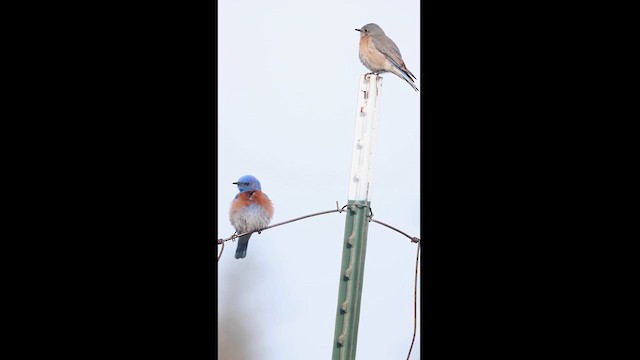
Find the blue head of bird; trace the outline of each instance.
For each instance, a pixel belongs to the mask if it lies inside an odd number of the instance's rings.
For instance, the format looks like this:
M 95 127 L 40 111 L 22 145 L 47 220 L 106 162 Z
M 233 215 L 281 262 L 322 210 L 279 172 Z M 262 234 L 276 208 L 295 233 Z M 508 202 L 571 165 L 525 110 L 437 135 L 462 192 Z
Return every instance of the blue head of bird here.
M 241 177 L 238 181 L 233 183 L 237 185 L 240 192 L 257 190 L 261 190 L 261 186 L 259 181 L 258 180 L 258 179 L 251 175 L 246 175 Z

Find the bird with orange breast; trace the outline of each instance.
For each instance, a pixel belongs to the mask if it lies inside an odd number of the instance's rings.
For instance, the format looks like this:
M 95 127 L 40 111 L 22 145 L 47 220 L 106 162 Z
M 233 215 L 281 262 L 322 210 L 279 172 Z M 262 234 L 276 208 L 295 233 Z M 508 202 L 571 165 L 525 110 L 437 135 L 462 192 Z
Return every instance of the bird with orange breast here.
M 360 32 L 359 52 L 359 57 L 364 66 L 368 68 L 374 74 L 389 72 L 393 73 L 407 82 L 415 91 L 419 91 L 414 82 L 416 78 L 406 67 L 399 50 L 397 46 L 384 32 L 377 24 L 370 23 L 359 29 L 354 29 Z
M 251 231 L 257 231 L 263 229 L 268 226 L 273 216 L 274 209 L 271 200 L 261 190 L 261 184 L 254 176 L 246 175 L 241 177 L 238 181 L 233 183 L 238 186 L 239 192 L 234 199 L 231 204 L 229 215 L 231 223 L 236 228 L 236 234 L 240 234 Z M 235 259 L 245 258 L 247 253 L 248 241 L 252 234 L 248 234 L 240 237 L 235 254 Z

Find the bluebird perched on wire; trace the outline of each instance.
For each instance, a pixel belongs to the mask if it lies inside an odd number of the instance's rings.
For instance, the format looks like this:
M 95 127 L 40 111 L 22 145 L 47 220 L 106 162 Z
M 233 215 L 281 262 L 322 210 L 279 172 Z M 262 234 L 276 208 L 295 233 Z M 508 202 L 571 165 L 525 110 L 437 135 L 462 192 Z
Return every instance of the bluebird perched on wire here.
M 370 23 L 359 29 L 354 29 L 360 32 L 359 57 L 364 66 L 366 67 L 376 75 L 383 72 L 390 72 L 405 80 L 414 90 L 419 91 L 414 82 L 415 77 L 406 67 L 403 61 L 399 50 L 395 43 L 391 40 L 377 24 Z
M 237 235 L 250 231 L 260 230 L 267 227 L 273 215 L 274 209 L 272 203 L 267 196 L 261 190 L 260 182 L 254 177 L 250 175 L 246 175 L 241 177 L 238 181 L 233 183 L 237 185 L 240 192 L 236 196 L 231 204 L 229 215 L 231 223 L 235 227 Z M 245 258 L 247 253 L 248 241 L 252 234 L 240 236 L 235 255 L 235 259 Z

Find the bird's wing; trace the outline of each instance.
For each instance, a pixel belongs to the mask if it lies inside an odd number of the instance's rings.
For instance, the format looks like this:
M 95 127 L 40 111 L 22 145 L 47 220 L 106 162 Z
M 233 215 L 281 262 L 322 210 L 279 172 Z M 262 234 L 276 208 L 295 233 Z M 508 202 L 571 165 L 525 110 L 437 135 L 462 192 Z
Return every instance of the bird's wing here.
M 406 67 L 402 59 L 400 51 L 397 46 L 390 38 L 382 39 L 373 36 L 373 42 L 376 48 L 394 65 L 403 72 L 406 72 L 410 79 L 412 78 L 414 79 L 416 78 Z

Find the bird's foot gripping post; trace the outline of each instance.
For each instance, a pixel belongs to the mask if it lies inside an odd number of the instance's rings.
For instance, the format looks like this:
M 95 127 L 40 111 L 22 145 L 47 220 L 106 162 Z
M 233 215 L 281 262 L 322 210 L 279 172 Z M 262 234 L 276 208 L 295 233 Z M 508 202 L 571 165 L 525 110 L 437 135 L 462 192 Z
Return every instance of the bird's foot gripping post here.
M 382 78 L 374 74 L 365 74 L 361 78 L 358 99 L 354 139 L 352 151 L 352 163 L 344 238 L 335 328 L 332 360 L 355 360 L 360 307 L 362 291 L 370 207 L 369 199 L 373 169 L 373 163 L 377 138 L 379 107 L 379 96 L 381 92 Z

